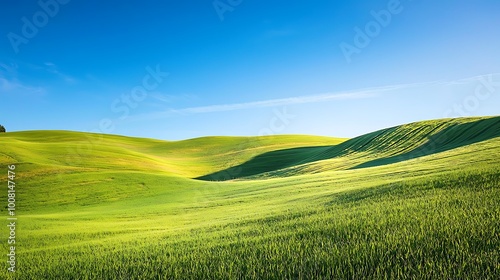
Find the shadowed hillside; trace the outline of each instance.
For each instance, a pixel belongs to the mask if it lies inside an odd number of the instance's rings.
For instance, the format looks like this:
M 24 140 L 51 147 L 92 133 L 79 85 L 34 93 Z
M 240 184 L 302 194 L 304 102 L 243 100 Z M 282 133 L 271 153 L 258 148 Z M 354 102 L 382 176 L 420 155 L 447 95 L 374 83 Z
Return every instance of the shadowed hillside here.
M 325 164 L 325 160 L 341 159 L 341 165 L 332 166 L 336 169 L 353 169 L 370 167 L 395 163 L 420 157 L 450 150 L 494 138 L 500 136 L 500 117 L 492 117 L 488 118 L 473 118 L 447 119 L 419 122 L 385 129 L 357 137 L 333 146 L 305 147 L 273 151 L 259 155 L 244 163 L 221 171 L 196 178 L 201 180 L 220 181 L 246 177 L 312 163 Z

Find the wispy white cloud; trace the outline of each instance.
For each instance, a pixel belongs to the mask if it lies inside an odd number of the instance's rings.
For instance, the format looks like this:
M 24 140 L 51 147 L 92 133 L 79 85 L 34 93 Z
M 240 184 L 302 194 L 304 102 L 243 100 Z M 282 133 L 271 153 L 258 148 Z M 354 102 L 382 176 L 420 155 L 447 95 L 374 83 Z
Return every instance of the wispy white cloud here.
M 338 100 L 355 99 L 366 98 L 373 97 L 374 94 L 370 92 L 355 92 L 357 93 L 324 94 L 305 96 L 293 97 L 278 99 L 274 99 L 259 101 L 243 103 L 224 104 L 186 108 L 177 110 L 172 110 L 172 112 L 179 113 L 193 114 L 217 112 L 231 111 L 256 108 L 269 107 L 284 106 L 297 104 L 316 103 L 326 101 Z
M 45 93 L 45 90 L 41 87 L 34 87 L 27 85 L 24 84 L 15 79 L 10 80 L 3 77 L 0 77 L 0 93 L 13 93 L 34 94 L 41 94 Z
M 46 62 L 44 63 L 45 67 L 42 67 L 44 70 L 57 76 L 64 80 L 67 83 L 71 83 L 69 84 L 76 82 L 76 79 L 69 75 L 61 72 L 60 70 L 59 72 L 57 65 L 51 62 Z
M 23 82 L 18 79 L 18 65 L 15 63 L 6 63 L 0 62 L 0 93 L 19 94 L 42 94 L 46 91 L 41 87 L 37 87 L 29 85 Z
M 52 62 L 46 62 L 39 65 L 21 62 L 4 62 L 0 61 L 0 93 L 20 94 L 24 95 L 28 94 L 45 94 L 46 92 L 45 88 L 40 85 L 33 85 L 28 83 L 26 77 L 33 77 L 45 79 L 47 77 L 47 73 L 70 84 L 77 82 L 75 78 L 62 72 L 58 69 L 57 65 Z
M 7 64 L 9 63 L 6 63 L 0 62 L 0 75 L 4 76 L 5 75 L 16 75 L 17 73 L 17 68 L 18 68 L 17 64 L 13 63 Z
M 500 77 L 500 73 L 490 73 L 492 74 L 480 75 L 472 77 L 455 80 L 451 81 L 443 82 L 441 83 L 448 86 L 458 85 L 461 85 L 474 83 L 478 83 L 485 80 L 486 79 L 494 77 Z
M 417 84 L 406 84 L 372 88 L 367 88 L 359 90 L 333 93 L 329 93 L 291 97 L 276 99 L 272 99 L 249 102 L 241 103 L 219 104 L 205 106 L 191 107 L 176 109 L 167 109 L 160 112 L 155 112 L 138 115 L 130 117 L 129 120 L 138 121 L 160 119 L 166 118 L 176 114 L 183 115 L 201 114 L 210 113 L 233 111 L 270 107 L 279 107 L 283 106 L 325 102 L 373 98 L 384 92 L 396 91 L 401 89 L 420 86 L 425 83 L 419 83 Z M 154 99 L 159 99 L 156 95 Z
M 396 85 L 381 87 L 361 89 L 362 90 L 332 93 L 328 93 L 313 95 L 309 95 L 277 99 L 273 99 L 258 101 L 242 103 L 223 104 L 186 108 L 169 111 L 175 113 L 193 114 L 217 112 L 240 110 L 247 109 L 269 107 L 285 106 L 290 105 L 336 101 L 354 99 L 361 99 L 372 98 L 383 92 L 394 91 L 400 89 L 411 87 L 414 87 L 422 84 L 405 84 L 403 85 Z
M 446 81 L 441 80 L 437 81 L 414 83 L 393 85 L 381 87 L 368 88 L 350 91 L 330 93 L 273 99 L 239 103 L 218 104 L 205 106 L 190 107 L 177 109 L 173 108 L 167 108 L 160 111 L 132 116 L 128 119 L 132 121 L 137 121 L 161 119 L 170 117 L 174 115 L 189 115 L 233 111 L 255 109 L 255 108 L 276 107 L 314 103 L 360 99 L 374 98 L 391 94 L 399 94 L 407 92 L 406 89 L 415 89 L 424 88 L 429 91 L 429 87 L 458 85 L 463 84 L 470 84 L 473 82 L 479 82 L 487 77 L 498 77 L 500 73 L 484 75 L 461 79 Z M 167 95 L 154 95 L 153 98 L 159 101 L 166 103 L 172 102 L 173 96 Z

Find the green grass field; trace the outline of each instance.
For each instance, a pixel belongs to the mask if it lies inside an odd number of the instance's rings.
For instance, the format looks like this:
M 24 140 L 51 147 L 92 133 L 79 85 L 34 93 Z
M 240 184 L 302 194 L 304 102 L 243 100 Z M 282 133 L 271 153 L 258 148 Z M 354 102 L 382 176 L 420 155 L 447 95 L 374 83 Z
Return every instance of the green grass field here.
M 382 130 L 351 139 L 341 139 L 300 135 L 253 137 L 207 137 L 176 142 L 62 131 L 31 131 L 0 134 L 0 180 L 4 190 L 0 192 L 5 226 L 0 226 L 2 261 L 0 279 L 386 279 L 500 279 L 500 117 L 483 117 L 425 121 Z M 8 165 L 16 165 L 16 273 L 8 273 L 7 180 Z

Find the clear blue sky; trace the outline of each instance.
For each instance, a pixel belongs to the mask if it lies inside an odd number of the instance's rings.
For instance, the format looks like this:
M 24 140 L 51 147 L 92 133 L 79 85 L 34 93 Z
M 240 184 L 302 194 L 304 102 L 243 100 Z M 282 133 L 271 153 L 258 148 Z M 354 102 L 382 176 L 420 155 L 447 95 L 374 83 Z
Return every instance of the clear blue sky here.
M 0 48 L 0 121 L 9 131 L 54 129 L 99 132 L 173 140 L 212 135 L 304 134 L 351 137 L 385 127 L 419 120 L 461 116 L 499 115 L 500 108 L 500 0 L 467 0 L 302 1 L 214 0 L 172 1 L 99 1 L 65 0 L 17 1 L 8 0 L 1 3 Z

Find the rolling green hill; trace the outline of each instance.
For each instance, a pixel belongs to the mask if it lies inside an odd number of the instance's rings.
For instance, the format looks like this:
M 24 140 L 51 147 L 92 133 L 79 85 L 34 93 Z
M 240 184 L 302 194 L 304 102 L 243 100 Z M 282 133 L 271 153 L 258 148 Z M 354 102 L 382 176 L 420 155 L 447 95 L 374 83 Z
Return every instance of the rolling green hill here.
M 239 178 L 261 174 L 285 174 L 277 171 L 287 168 L 291 170 L 299 166 L 307 173 L 311 171 L 311 166 L 317 165 L 321 171 L 328 167 L 339 170 L 370 167 L 395 163 L 446 151 L 495 138 L 500 136 L 500 117 L 486 118 L 450 119 L 420 122 L 385 129 L 354 138 L 337 145 L 313 147 L 303 147 L 273 151 L 262 154 L 240 165 L 204 176 L 199 177 L 199 179 L 216 181 Z M 298 172 L 284 173 L 288 176 L 300 173 L 299 168 L 294 169 Z M 230 179 L 226 174 L 235 174 Z
M 294 135 L 280 136 L 248 137 L 207 137 L 174 142 L 161 141 L 152 139 L 134 138 L 112 135 L 105 135 L 63 131 L 30 131 L 26 132 L 14 132 L 0 135 L 3 147 L 0 153 L 0 163 L 16 162 L 22 165 L 37 165 L 36 171 L 58 173 L 66 170 L 70 171 L 76 168 L 96 171 L 103 170 L 118 170 L 155 172 L 179 175 L 186 177 L 194 177 L 241 163 L 259 154 L 269 151 L 308 145 L 328 145 L 337 144 L 345 140 L 336 138 Z M 29 176 L 30 172 L 22 175 Z
M 298 135 L 257 137 L 207 137 L 176 142 L 62 131 L 34 131 L 0 134 L 0 183 L 7 186 L 7 165 L 16 164 L 16 245 L 17 273 L 8 273 L 6 265 L 0 272 L 0 279 L 333 279 L 393 278 L 428 279 L 499 279 L 500 272 L 500 117 L 483 117 L 425 121 L 382 130 L 351 139 L 342 139 Z M 2 241 L 0 249 L 7 254 L 9 245 Z M 4 225 L 0 230 L 1 236 L 9 236 L 8 230 Z M 7 191 L 0 192 L 0 201 L 7 201 Z

